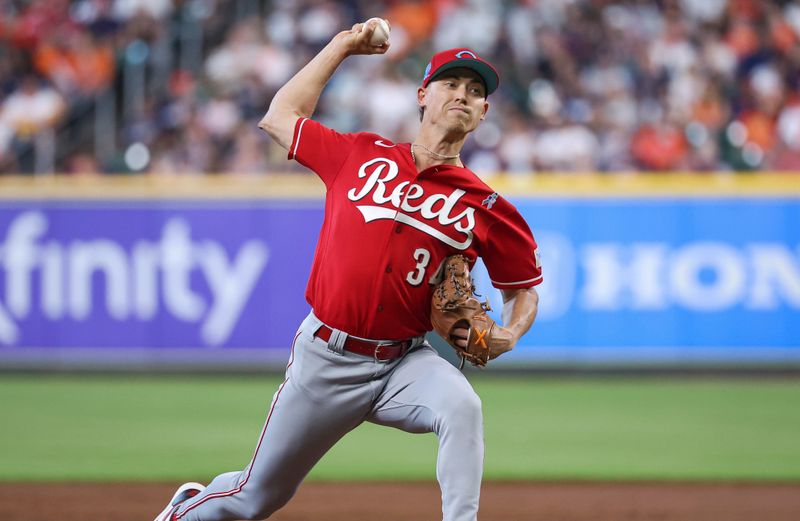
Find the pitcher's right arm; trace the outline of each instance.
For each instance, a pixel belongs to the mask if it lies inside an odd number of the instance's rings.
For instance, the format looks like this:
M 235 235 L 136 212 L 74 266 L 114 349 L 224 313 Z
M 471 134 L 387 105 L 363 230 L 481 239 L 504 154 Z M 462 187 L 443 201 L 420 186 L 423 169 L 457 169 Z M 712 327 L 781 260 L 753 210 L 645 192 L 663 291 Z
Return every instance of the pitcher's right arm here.
M 365 28 L 363 23 L 355 24 L 350 30 L 340 32 L 305 66 L 286 83 L 275 95 L 266 114 L 257 125 L 269 134 L 279 145 L 288 150 L 291 144 L 295 126 L 298 119 L 312 117 L 322 91 L 338 67 L 347 56 L 363 54 L 384 54 L 389 48 L 388 42 L 381 46 L 372 46 L 369 42 L 378 21 L 371 21 Z

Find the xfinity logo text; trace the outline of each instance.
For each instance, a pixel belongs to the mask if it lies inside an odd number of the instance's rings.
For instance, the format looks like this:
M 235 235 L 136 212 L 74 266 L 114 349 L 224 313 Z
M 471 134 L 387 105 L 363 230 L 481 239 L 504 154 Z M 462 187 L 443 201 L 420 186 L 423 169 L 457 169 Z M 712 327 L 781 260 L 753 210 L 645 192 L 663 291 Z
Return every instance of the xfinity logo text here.
M 199 324 L 198 336 L 208 346 L 220 346 L 228 339 L 266 266 L 270 254 L 263 241 L 249 240 L 230 256 L 219 242 L 194 239 L 189 224 L 177 216 L 166 221 L 157 240 L 138 240 L 129 249 L 109 238 L 97 238 L 66 241 L 62 236 L 57 240 L 47 236 L 51 224 L 44 212 L 28 211 L 18 215 L 9 223 L 0 247 L 0 277 L 2 281 L 0 296 L 0 344 L 13 345 L 20 342 L 24 334 L 23 322 L 36 310 L 48 321 L 55 323 L 62 320 L 88 321 L 93 313 L 105 313 L 116 321 L 149 321 L 162 312 L 180 321 Z M 207 298 L 195 291 L 190 284 L 193 274 L 199 274 L 208 287 Z M 104 288 L 100 294 L 95 286 Z

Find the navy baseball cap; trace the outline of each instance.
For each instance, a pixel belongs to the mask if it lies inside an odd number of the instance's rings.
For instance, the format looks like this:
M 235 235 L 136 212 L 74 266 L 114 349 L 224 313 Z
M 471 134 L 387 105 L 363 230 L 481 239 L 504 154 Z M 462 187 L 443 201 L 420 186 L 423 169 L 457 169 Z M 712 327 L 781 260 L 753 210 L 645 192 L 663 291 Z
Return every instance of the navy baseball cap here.
M 474 71 L 482 78 L 487 90 L 487 96 L 496 90 L 499 84 L 499 75 L 493 66 L 481 58 L 474 52 L 467 48 L 454 48 L 436 53 L 426 67 L 422 82 L 422 87 L 427 87 L 432 80 L 443 72 L 456 68 L 468 68 Z

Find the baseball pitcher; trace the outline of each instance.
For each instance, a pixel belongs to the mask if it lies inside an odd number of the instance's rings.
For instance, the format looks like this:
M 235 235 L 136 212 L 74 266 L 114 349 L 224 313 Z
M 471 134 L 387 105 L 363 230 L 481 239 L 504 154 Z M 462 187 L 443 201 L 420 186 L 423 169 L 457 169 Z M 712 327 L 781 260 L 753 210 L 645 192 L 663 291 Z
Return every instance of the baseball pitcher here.
M 288 157 L 316 173 L 327 187 L 325 214 L 306 293 L 312 311 L 300 326 L 293 342 L 284 383 L 277 389 L 250 463 L 243 470 L 222 474 L 205 487 L 194 482 L 182 485 L 155 521 L 212 521 L 267 518 L 287 503 L 309 471 L 340 438 L 365 421 L 418 433 L 434 432 L 438 437 L 437 478 L 441 488 L 444 521 L 476 521 L 484 456 L 481 402 L 464 375 L 427 344 L 423 336 L 434 327 L 467 360 L 479 366 L 511 349 L 534 322 L 539 299 L 534 287 L 543 280 L 536 243 L 528 226 L 515 208 L 466 167 L 459 156 L 463 143 L 489 111 L 488 97 L 498 88 L 499 76 L 493 66 L 469 49 L 450 49 L 435 54 L 425 70 L 416 93 L 422 122 L 413 143 L 396 143 L 386 137 L 364 132 L 344 135 L 311 119 L 321 92 L 338 67 L 350 55 L 385 54 L 390 44 L 372 39 L 378 23 L 372 20 L 340 33 L 277 92 L 259 126 L 288 151 Z M 469 271 L 478 257 L 483 259 L 494 286 L 504 293 L 503 326 L 494 323 L 485 313 L 487 307 L 473 296 Z

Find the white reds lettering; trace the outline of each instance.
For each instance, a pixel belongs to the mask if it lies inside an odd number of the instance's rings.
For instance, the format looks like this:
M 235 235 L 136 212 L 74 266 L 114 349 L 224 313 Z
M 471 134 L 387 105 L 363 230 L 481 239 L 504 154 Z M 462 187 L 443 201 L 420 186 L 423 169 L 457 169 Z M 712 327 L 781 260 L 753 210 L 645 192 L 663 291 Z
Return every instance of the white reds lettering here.
M 474 208 L 467 208 L 459 213 L 454 213 L 455 206 L 466 192 L 457 188 L 449 195 L 436 193 L 426 197 L 422 186 L 405 180 L 392 187 L 387 186 L 388 182 L 396 178 L 398 174 L 398 166 L 394 161 L 384 158 L 376 158 L 363 164 L 358 171 L 358 177 L 367 179 L 360 189 L 354 188 L 348 191 L 348 198 L 356 203 L 371 194 L 373 203 L 380 206 L 356 205 L 367 222 L 382 219 L 390 219 L 407 224 L 460 250 L 466 250 L 472 241 L 475 223 Z M 462 237 L 455 239 L 428 224 L 409 215 L 398 213 L 398 209 L 411 214 L 419 213 L 421 217 L 427 220 L 436 220 L 441 226 L 451 226 Z M 396 210 L 384 207 L 389 202 Z M 421 201 L 416 205 L 411 203 Z

